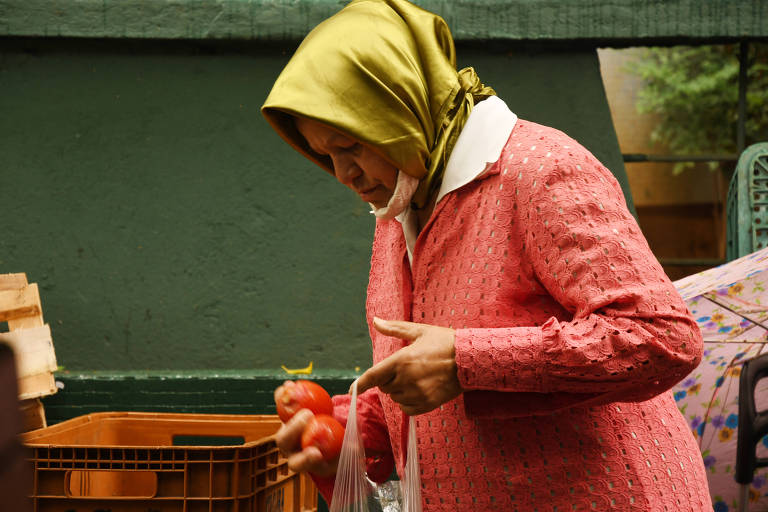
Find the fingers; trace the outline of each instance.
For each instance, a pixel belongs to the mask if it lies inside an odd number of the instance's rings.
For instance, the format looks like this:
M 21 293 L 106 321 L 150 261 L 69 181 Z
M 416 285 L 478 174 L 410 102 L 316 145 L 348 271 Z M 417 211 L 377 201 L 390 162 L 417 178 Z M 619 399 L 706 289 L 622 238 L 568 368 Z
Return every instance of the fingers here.
M 276 404 L 280 401 L 279 400 L 286 390 L 290 388 L 291 386 L 295 386 L 295 382 L 287 380 L 283 382 L 283 384 L 276 388 L 273 394 L 273 397 Z
M 307 425 L 314 415 L 309 409 L 302 409 L 296 413 L 293 417 L 278 430 L 275 440 L 280 451 L 286 456 L 291 456 L 294 452 L 301 451 L 301 436 Z
M 275 437 L 276 443 L 282 455 L 286 457 L 290 469 L 295 472 L 309 472 L 321 476 L 330 476 L 336 472 L 338 461 L 327 461 L 323 460 L 322 454 L 316 446 L 309 446 L 303 450 L 301 446 L 301 437 L 304 430 L 314 415 L 309 409 L 301 409 L 292 418 L 279 429 Z
M 437 408 L 441 405 L 441 401 L 431 398 L 424 398 L 404 397 L 397 401 L 393 396 L 393 400 L 400 409 L 408 416 L 414 416 L 427 413 Z
M 397 353 L 381 361 L 364 372 L 357 380 L 357 387 L 358 395 L 369 389 L 375 387 L 381 387 L 386 386 L 389 382 L 393 380 L 395 376 L 395 368 Z
M 398 406 L 407 416 L 415 416 L 429 411 L 422 411 L 420 407 L 416 406 L 400 404 L 398 402 Z
M 387 358 L 370 368 L 358 378 L 358 395 L 369 389 L 375 387 L 381 388 L 385 392 L 389 392 L 385 388 L 396 376 L 395 368 L 398 361 L 398 352 Z M 373 322 L 375 328 L 383 334 L 399 338 L 408 341 L 413 341 L 422 335 L 424 325 L 411 322 L 392 320 L 384 320 L 375 316 Z
M 455 357 L 455 331 L 450 328 L 400 321 L 389 321 L 374 317 L 374 327 L 383 334 L 400 338 L 411 342 L 369 369 L 357 379 L 358 394 L 374 387 L 387 394 L 405 413 L 410 415 L 426 413 L 446 402 L 455 398 L 463 391 L 458 381 Z
M 321 476 L 330 476 L 336 473 L 338 464 L 338 458 L 333 461 L 325 461 L 320 450 L 314 446 L 310 446 L 300 452 L 296 452 L 288 457 L 287 461 L 289 469 L 298 473 L 306 472 Z
M 413 341 L 421 335 L 422 331 L 422 324 L 419 324 L 411 322 L 394 320 L 384 320 L 374 316 L 373 324 L 376 329 L 383 334 L 409 341 Z
M 310 472 L 322 463 L 322 455 L 320 451 L 317 447 L 311 446 L 304 450 L 291 454 L 288 458 L 288 464 L 290 469 L 295 472 Z

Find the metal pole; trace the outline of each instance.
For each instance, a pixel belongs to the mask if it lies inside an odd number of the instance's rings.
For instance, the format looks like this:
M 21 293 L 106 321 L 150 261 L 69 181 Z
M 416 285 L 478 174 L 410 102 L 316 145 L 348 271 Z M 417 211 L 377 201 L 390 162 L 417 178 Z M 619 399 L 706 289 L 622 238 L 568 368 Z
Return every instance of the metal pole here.
M 737 153 L 740 154 L 744 151 L 745 144 L 746 102 L 747 83 L 749 63 L 748 61 L 749 57 L 748 52 L 750 44 L 746 41 L 740 41 L 739 64 L 738 93 L 738 115 L 737 138 Z
M 749 484 L 740 484 L 740 493 L 739 512 L 747 512 L 747 508 L 749 493 Z
M 663 155 L 641 154 L 627 153 L 622 155 L 624 162 L 630 163 L 637 162 L 735 162 L 739 159 L 739 154 L 713 154 L 691 155 Z

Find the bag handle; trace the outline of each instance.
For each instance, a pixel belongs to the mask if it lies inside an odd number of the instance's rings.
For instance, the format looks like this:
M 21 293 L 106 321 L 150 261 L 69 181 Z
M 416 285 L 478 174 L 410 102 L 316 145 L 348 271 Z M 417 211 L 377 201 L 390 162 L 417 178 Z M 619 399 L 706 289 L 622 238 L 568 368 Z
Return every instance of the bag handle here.
M 357 379 L 351 385 L 351 400 L 330 507 L 329 512 L 368 512 L 381 509 L 376 503 L 375 487 L 367 477 L 365 470 L 365 452 L 361 436 L 357 426 Z M 407 456 L 401 487 L 403 498 L 401 512 L 422 512 L 418 447 L 416 436 L 415 420 L 409 416 Z
M 422 508 L 420 485 L 420 473 L 418 455 L 418 445 L 416 435 L 415 421 L 412 416 L 408 416 L 409 427 L 408 434 L 407 457 L 402 484 L 403 502 L 403 507 L 402 512 L 421 512 Z
M 362 439 L 357 427 L 357 415 L 356 411 L 357 393 L 357 379 L 351 386 L 351 401 L 335 481 L 334 489 L 331 501 L 330 512 L 368 512 L 368 501 L 374 495 L 374 490 L 365 473 L 365 454 Z

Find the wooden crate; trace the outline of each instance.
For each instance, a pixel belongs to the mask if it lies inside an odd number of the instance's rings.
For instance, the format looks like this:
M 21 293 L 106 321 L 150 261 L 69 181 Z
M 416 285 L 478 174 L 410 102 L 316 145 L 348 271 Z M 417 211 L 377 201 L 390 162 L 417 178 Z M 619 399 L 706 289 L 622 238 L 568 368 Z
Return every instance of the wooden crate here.
M 0 332 L 0 340 L 10 346 L 15 353 L 19 400 L 21 401 L 23 428 L 26 431 L 47 426 L 44 412 L 40 397 L 53 394 L 57 391 L 53 373 L 57 367 L 56 359 L 49 325 L 44 322 L 41 303 L 37 283 L 28 283 L 25 273 L 0 274 L 0 322 L 5 322 L 8 328 L 8 332 Z

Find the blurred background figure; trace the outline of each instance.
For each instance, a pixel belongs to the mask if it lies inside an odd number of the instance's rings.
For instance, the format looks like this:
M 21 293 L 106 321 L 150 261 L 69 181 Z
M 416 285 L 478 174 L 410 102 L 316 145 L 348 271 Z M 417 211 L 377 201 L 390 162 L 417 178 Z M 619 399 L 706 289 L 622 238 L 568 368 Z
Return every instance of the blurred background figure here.
M 0 419 L 0 475 L 0 502 L 3 510 L 18 512 L 27 512 L 32 510 L 29 497 L 32 482 L 31 469 L 24 449 L 18 437 L 22 423 L 18 400 L 15 365 L 13 352 L 7 344 L 0 342 Z

